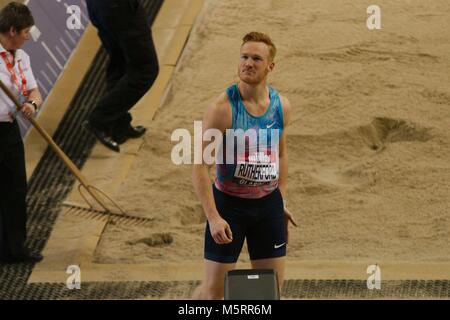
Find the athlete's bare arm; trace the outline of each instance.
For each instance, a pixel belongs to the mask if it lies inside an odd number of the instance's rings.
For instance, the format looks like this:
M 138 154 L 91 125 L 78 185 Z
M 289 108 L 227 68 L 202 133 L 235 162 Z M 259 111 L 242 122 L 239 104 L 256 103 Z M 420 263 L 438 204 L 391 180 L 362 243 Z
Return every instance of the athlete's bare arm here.
M 219 214 L 216 207 L 213 195 L 212 184 L 209 175 L 209 166 L 204 162 L 201 164 L 194 164 L 193 171 L 193 183 L 196 194 L 202 204 L 205 214 L 210 226 L 211 235 L 216 243 L 221 244 L 231 243 L 232 239 L 232 233 L 229 225 Z M 207 110 L 203 119 L 203 133 L 208 129 L 217 129 L 224 133 L 228 129 L 232 127 L 232 113 L 227 94 L 223 93 Z M 203 142 L 202 151 L 205 149 L 209 142 Z
M 280 95 L 280 98 L 282 106 L 284 122 L 283 125 L 284 129 L 281 138 L 280 137 L 279 154 L 280 167 L 279 186 L 280 190 L 284 198 L 286 195 L 286 189 L 288 170 L 288 158 L 286 140 L 286 130 L 290 123 L 290 119 L 292 111 L 291 105 L 288 99 Z
M 292 111 L 292 107 L 288 99 L 280 95 L 282 106 L 284 122 L 284 129 L 280 140 L 279 151 L 280 170 L 279 173 L 279 187 L 284 200 L 287 195 L 287 187 L 288 165 L 288 158 L 286 138 L 286 129 L 290 123 Z M 285 213 L 286 229 L 287 234 L 286 239 L 288 239 L 288 226 L 290 221 L 294 226 L 297 226 L 292 214 L 286 207 L 286 204 L 284 209 Z

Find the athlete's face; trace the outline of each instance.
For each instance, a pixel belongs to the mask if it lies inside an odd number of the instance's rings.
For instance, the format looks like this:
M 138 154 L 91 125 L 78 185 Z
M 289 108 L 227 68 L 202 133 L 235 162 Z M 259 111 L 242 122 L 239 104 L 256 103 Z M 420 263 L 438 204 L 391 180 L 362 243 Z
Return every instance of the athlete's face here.
M 15 50 L 19 49 L 23 46 L 26 41 L 30 39 L 30 33 L 31 27 L 24 29 L 20 31 L 19 32 L 14 29 L 16 28 L 11 28 L 9 35 L 10 35 L 11 45 L 13 50 Z
M 242 81 L 249 84 L 258 84 L 265 80 L 268 74 L 272 71 L 274 67 L 274 63 L 271 58 L 269 48 L 265 43 L 259 42 L 246 42 L 241 48 L 240 61 L 238 69 L 238 75 L 241 80 Z

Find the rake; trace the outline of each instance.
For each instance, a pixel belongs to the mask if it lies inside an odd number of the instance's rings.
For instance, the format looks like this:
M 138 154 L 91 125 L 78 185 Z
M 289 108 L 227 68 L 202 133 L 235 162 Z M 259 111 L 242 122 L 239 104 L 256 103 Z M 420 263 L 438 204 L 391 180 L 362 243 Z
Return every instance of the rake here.
M 83 187 L 87 192 L 98 204 L 104 211 L 99 213 L 108 214 L 108 222 L 111 218 L 111 214 L 116 217 L 119 215 L 126 218 L 141 220 L 146 218 L 137 217 L 128 214 L 114 201 L 104 192 L 97 188 L 91 185 L 81 172 L 68 156 L 63 152 L 48 133 L 37 123 L 35 119 L 31 118 L 28 120 L 38 132 L 46 141 L 59 158 L 61 159 L 70 171 L 76 178 L 79 182 L 78 189 L 79 193 L 90 208 L 89 210 L 95 210 L 94 206 L 88 201 L 82 191 Z M 13 102 L 18 111 L 20 111 L 22 107 L 17 98 L 4 83 L 0 79 L 0 86 L 3 91 Z M 107 205 L 99 196 L 100 194 L 107 199 L 118 209 L 120 213 L 114 212 Z M 150 221 L 152 219 L 146 219 Z

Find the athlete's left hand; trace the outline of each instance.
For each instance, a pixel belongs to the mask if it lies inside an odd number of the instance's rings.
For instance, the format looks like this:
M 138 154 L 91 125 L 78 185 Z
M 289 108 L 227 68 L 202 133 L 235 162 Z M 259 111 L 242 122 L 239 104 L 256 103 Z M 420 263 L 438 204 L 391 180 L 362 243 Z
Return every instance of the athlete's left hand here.
M 286 243 L 290 242 L 289 241 L 289 222 L 290 222 L 296 227 L 297 227 L 297 223 L 295 221 L 292 213 L 285 207 L 284 206 L 285 221 L 286 239 Z

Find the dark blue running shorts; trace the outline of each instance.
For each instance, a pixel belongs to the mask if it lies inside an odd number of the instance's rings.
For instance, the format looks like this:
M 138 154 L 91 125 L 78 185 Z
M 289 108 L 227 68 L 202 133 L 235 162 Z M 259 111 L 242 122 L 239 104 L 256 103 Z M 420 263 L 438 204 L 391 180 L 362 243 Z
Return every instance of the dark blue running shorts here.
M 286 255 L 286 238 L 283 201 L 281 193 L 278 188 L 268 195 L 259 199 L 251 199 L 235 197 L 224 193 L 220 191 L 213 185 L 213 189 L 214 197 L 217 209 L 222 218 L 227 221 L 231 228 L 233 235 L 233 241 L 228 244 L 224 244 L 220 245 L 215 242 L 210 233 L 209 223 L 207 223 L 205 233 L 205 259 L 222 263 L 234 263 L 238 260 L 245 238 L 247 239 L 247 245 L 251 261 L 253 260 L 281 257 Z

